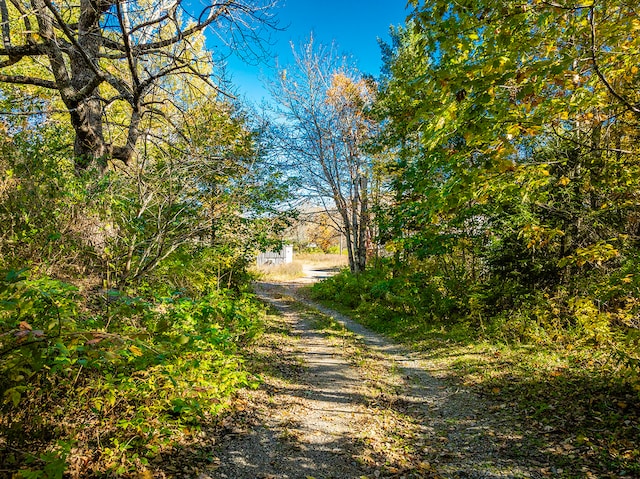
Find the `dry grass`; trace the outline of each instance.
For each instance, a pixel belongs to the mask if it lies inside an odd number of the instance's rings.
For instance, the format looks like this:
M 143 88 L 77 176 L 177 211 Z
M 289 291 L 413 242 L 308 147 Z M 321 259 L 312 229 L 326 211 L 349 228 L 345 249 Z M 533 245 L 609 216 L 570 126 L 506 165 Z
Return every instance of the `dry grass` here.
M 298 261 L 291 262 L 293 263 L 274 265 L 264 265 L 256 268 L 256 271 L 261 279 L 265 279 L 275 281 L 285 281 L 304 277 L 303 264 Z
M 346 255 L 315 253 L 305 253 L 299 254 L 295 253 L 293 263 L 277 265 L 265 265 L 255 268 L 255 272 L 262 279 L 274 281 L 288 281 L 304 277 L 305 275 L 305 269 L 340 269 L 347 266 L 348 261 Z
M 342 268 L 348 266 L 348 259 L 346 255 L 315 253 L 302 253 L 294 256 L 295 260 L 307 265 L 320 268 Z

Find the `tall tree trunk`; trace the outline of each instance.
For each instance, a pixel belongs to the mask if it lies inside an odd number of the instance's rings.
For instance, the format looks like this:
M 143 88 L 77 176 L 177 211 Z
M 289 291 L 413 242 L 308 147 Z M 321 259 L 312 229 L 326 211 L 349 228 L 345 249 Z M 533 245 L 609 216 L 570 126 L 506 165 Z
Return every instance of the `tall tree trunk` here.
M 359 201 L 359 222 L 358 251 L 358 267 L 359 271 L 363 271 L 366 269 L 367 257 L 367 236 L 369 225 L 368 191 L 368 179 L 366 175 L 361 175 L 359 180 L 360 186 L 359 190 L 360 194 Z

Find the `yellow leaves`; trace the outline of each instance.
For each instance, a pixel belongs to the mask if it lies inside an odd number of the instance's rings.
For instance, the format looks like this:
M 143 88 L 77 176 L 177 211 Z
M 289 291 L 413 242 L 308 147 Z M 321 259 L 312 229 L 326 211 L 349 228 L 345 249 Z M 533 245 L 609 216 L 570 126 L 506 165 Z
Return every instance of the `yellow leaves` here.
M 640 71 L 638 67 L 637 66 L 633 66 L 631 69 L 631 73 L 634 75 L 638 74 L 639 70 Z
M 602 241 L 584 248 L 578 248 L 575 254 L 564 258 L 559 262 L 559 266 L 562 267 L 569 265 L 574 265 L 581 267 L 588 263 L 599 266 L 606 262 L 619 257 L 620 253 L 611 243 Z
M 582 334 L 589 340 L 595 341 L 597 343 L 603 343 L 607 341 L 611 338 L 611 325 L 613 317 L 610 313 L 601 312 L 599 307 L 594 303 L 592 299 L 586 298 L 574 298 L 568 301 L 578 326 L 582 330 Z
M 541 128 L 539 125 L 529 125 L 525 126 L 520 123 L 510 125 L 506 131 L 506 137 L 510 140 L 514 139 L 518 140 L 519 137 L 523 135 L 529 135 L 534 136 L 540 132 Z M 523 103 L 523 106 L 526 106 L 527 110 L 531 111 L 536 106 L 535 99 L 532 103 L 528 104 Z
M 130 345 L 128 349 L 135 357 L 139 357 L 143 355 L 143 353 L 141 349 L 134 345 Z
M 504 138 L 497 146 L 494 152 L 494 155 L 496 164 L 506 161 L 512 164 L 512 159 L 513 155 L 517 153 L 517 151 L 513 144 L 510 142 L 508 138 Z M 515 165 L 506 165 L 508 170 L 511 171 L 515 170 Z
M 507 130 L 507 135 L 511 135 L 512 137 L 516 136 L 520 133 L 521 129 L 521 126 L 518 124 L 512 124 Z
M 545 48 L 545 56 L 549 57 L 553 53 L 557 52 L 558 51 L 558 47 L 554 44 L 547 44 Z
M 566 176 L 562 176 L 558 181 L 558 185 L 563 186 L 565 186 L 569 184 L 571 180 Z
M 326 104 L 330 105 L 335 108 L 340 115 L 349 116 L 356 120 L 360 130 L 366 129 L 364 124 L 365 112 L 365 108 L 373 101 L 374 95 L 373 85 L 363 79 L 355 79 L 342 72 L 332 74 L 330 87 L 327 90 Z
M 363 104 L 370 99 L 371 92 L 368 87 L 367 83 L 363 79 L 356 80 L 341 72 L 332 74 L 331 83 L 327 92 L 328 100 L 331 104 L 345 103 L 353 105 L 356 104 Z
M 554 228 L 547 228 L 541 225 L 527 224 L 521 230 L 520 235 L 527 243 L 527 248 L 534 250 L 546 247 L 556 238 L 564 236 L 564 231 Z
M 516 170 L 516 165 L 512 160 L 508 159 L 502 159 L 497 162 L 497 169 L 502 173 L 511 172 Z

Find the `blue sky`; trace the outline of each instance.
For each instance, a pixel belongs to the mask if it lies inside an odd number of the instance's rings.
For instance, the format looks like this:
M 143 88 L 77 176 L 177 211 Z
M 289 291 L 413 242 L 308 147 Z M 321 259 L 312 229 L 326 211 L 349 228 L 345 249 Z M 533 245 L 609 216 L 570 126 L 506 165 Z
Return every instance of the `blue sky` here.
M 285 30 L 272 32 L 271 56 L 266 60 L 273 66 L 277 58 L 282 67 L 290 63 L 291 40 L 297 45 L 303 44 L 312 32 L 316 42 L 324 44 L 335 42 L 338 46 L 340 53 L 352 56 L 361 72 L 378 76 L 381 65 L 380 50 L 376 38 L 389 39 L 389 26 L 403 24 L 408 13 L 405 0 L 280 0 L 280 4 L 274 12 L 280 27 Z M 271 72 L 268 64 L 248 65 L 234 56 L 228 59 L 228 71 L 240 95 L 254 102 L 259 102 L 261 98 L 268 96 L 262 82 Z

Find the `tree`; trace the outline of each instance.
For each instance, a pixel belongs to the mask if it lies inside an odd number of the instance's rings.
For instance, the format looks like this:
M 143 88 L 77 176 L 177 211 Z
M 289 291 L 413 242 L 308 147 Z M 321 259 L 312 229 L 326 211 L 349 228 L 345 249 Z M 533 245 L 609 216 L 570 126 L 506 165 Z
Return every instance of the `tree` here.
M 377 216 L 387 246 L 398 253 L 402 267 L 411 264 L 447 285 L 439 290 L 445 298 L 455 298 L 456 313 L 469 314 L 473 304 L 479 316 L 498 312 L 537 298 L 543 304 L 553 302 L 542 298 L 566 297 L 567 290 L 608 303 L 614 317 L 620 304 L 609 300 L 626 289 L 611 290 L 625 271 L 623 286 L 632 283 L 638 252 L 638 193 L 640 186 L 637 139 L 640 71 L 635 63 L 640 25 L 636 3 L 622 0 L 579 2 L 526 1 L 522 2 L 474 0 L 453 1 L 411 2 L 416 8 L 406 26 L 395 31 L 393 44 L 384 48 L 386 65 L 374 111 L 383 126 L 376 145 L 395 159 L 385 166 L 393 197 Z M 550 310 L 577 314 L 567 302 Z
M 494 234 L 489 216 L 507 214 L 513 235 L 525 241 L 531 254 L 536 244 L 554 248 L 554 253 L 561 258 L 611 237 L 611 224 L 618 222 L 619 210 L 603 222 L 607 195 L 614 189 L 631 209 L 636 172 L 630 159 L 637 154 L 632 139 L 637 128 L 638 74 L 632 52 L 637 51 L 639 20 L 633 2 L 619 0 L 586 4 L 539 1 L 516 3 L 506 1 L 412 2 L 416 7 L 410 23 L 396 35 L 399 40 L 387 66 L 390 75 L 385 79 L 377 108 L 385 122 L 381 143 L 396 150 L 399 158 L 391 170 L 397 199 L 396 238 L 404 226 L 404 245 L 428 254 L 474 231 L 480 242 L 479 227 L 466 227 L 479 220 Z M 508 197 L 518 206 L 513 208 L 496 207 Z M 532 242 L 531 231 L 542 236 Z
M 184 136 L 175 139 L 170 146 L 146 148 L 140 155 L 140 160 L 119 170 L 128 174 L 110 173 L 104 220 L 109 226 L 103 251 L 109 282 L 119 288 L 140 281 L 176 251 L 212 249 L 217 251 L 219 256 L 233 260 L 240 271 L 257 248 L 266 248 L 287 225 L 286 212 L 275 213 L 276 204 L 287 195 L 287 185 L 269 174 L 262 150 L 262 140 L 246 114 L 233 105 L 210 98 L 190 110 L 183 123 L 177 126 Z
M 3 44 L 0 50 L 0 82 L 55 91 L 63 104 L 75 133 L 76 169 L 84 169 L 95 160 L 100 159 L 103 169 L 108 159 L 129 163 L 134 156 L 136 144 L 162 119 L 169 125 L 174 122 L 169 111 L 183 111 L 183 101 L 196 95 L 206 85 L 220 89 L 211 79 L 215 65 L 210 53 L 204 48 L 204 30 L 212 26 L 225 43 L 233 43 L 238 39 L 245 40 L 258 38 L 257 27 L 269 22 L 268 9 L 273 2 L 220 0 L 212 2 L 194 16 L 184 0 L 82 0 L 71 2 L 0 0 Z
M 307 244 L 313 244 L 325 253 L 330 253 L 332 249 L 339 249 L 341 242 L 341 232 L 335 227 L 336 221 L 331 215 L 335 215 L 336 211 L 330 212 L 323 210 L 321 211 L 314 211 L 308 212 L 301 216 L 303 220 L 302 225 L 303 225 Z
M 274 88 L 274 97 L 280 102 L 282 119 L 278 134 L 282 145 L 282 154 L 288 161 L 287 166 L 298 174 L 304 191 L 327 210 L 337 209 L 340 219 L 336 227 L 345 236 L 350 268 L 354 272 L 361 272 L 366 268 L 370 218 L 369 195 L 370 191 L 371 159 L 364 150 L 364 146 L 374 132 L 374 125 L 366 112 L 374 97 L 374 83 L 363 77 L 332 49 L 315 45 L 312 38 L 299 52 L 294 49 L 295 65 L 280 72 L 280 80 Z

